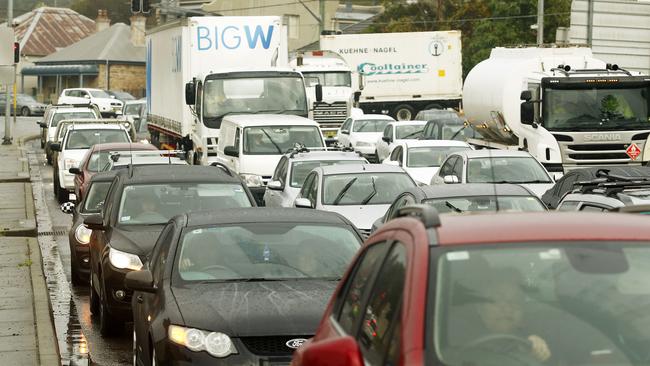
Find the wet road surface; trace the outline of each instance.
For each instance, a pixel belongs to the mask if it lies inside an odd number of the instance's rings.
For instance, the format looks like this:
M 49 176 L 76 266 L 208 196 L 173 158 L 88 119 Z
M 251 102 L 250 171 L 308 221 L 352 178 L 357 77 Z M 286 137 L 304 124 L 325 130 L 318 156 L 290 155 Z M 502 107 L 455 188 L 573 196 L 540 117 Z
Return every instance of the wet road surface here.
M 39 231 L 38 237 L 43 256 L 44 268 L 53 309 L 55 323 L 63 365 L 131 365 L 132 359 L 131 324 L 127 325 L 121 334 L 108 339 L 102 338 L 99 332 L 98 324 L 90 314 L 89 305 L 89 290 L 87 285 L 73 287 L 70 280 L 70 252 L 68 240 L 68 230 L 71 224 L 71 216 L 60 211 L 58 203 L 53 194 L 52 175 L 52 166 L 46 165 L 45 156 L 38 140 L 27 143 L 28 155 L 32 176 Z M 31 117 L 25 122 L 34 124 L 39 118 Z

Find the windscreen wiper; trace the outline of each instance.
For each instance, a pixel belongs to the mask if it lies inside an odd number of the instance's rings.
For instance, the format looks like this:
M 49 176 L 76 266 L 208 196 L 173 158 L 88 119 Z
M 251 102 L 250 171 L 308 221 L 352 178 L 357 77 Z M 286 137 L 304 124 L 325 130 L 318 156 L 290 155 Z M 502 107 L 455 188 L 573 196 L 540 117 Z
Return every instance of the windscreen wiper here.
M 280 114 L 284 114 L 288 112 L 299 112 L 303 113 L 306 112 L 302 109 L 290 109 L 278 110 L 272 109 L 274 110 L 263 110 L 252 112 L 252 114 L 260 114 L 267 113 Z
M 423 130 L 419 130 L 417 131 L 416 131 L 412 133 L 402 137 L 402 139 L 404 139 L 415 136 L 415 135 L 420 134 L 424 131 Z
M 372 182 L 373 192 L 369 195 L 362 201 L 362 205 L 366 205 L 377 193 L 377 191 L 375 183 L 375 179 L 376 178 L 372 177 Z
M 345 185 L 336 197 L 332 204 L 334 205 L 338 205 L 338 204 L 345 195 L 352 185 L 356 182 L 358 178 L 354 177 Z
M 545 180 L 531 180 L 527 181 L 520 181 L 514 182 L 512 183 L 519 184 L 524 184 L 541 183 L 552 183 L 551 181 Z
M 449 208 L 458 213 L 463 213 L 464 211 L 460 209 L 448 201 L 445 201 L 445 205 Z
M 274 146 L 276 148 L 278 153 L 282 154 L 282 150 L 279 146 L 272 138 L 268 132 L 267 133 L 266 129 L 262 128 L 261 131 L 266 135 L 269 140 Z
M 468 125 L 463 125 L 463 127 L 461 128 L 451 136 L 449 140 L 454 140 L 467 126 Z

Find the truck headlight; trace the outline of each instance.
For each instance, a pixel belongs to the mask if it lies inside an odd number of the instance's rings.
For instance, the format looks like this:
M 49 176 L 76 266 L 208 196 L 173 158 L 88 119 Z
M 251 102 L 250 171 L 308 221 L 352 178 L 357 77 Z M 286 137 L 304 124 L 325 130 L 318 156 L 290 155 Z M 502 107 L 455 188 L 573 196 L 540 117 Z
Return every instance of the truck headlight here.
M 116 268 L 120 269 L 139 270 L 143 267 L 143 265 L 140 259 L 137 255 L 117 250 L 113 248 L 109 247 L 109 260 L 111 264 Z
M 235 346 L 229 336 L 223 333 L 217 332 L 209 332 L 197 329 L 184 327 L 175 325 L 170 325 L 168 329 L 168 336 L 171 342 L 184 346 L 190 350 L 196 352 L 205 350 L 211 355 L 218 358 L 222 358 L 232 354 L 238 353 Z
M 73 159 L 65 159 L 64 162 L 64 168 L 66 172 L 71 168 L 76 167 L 78 167 L 79 163 L 77 160 Z
M 251 187 L 262 187 L 264 184 L 261 176 L 253 174 L 240 174 L 240 175 L 246 186 Z
M 355 145 L 357 147 L 370 147 L 374 146 L 374 143 L 361 141 L 357 141 Z
M 83 244 L 87 244 L 90 242 L 90 238 L 92 231 L 93 230 L 89 229 L 83 225 L 79 225 L 75 231 L 75 238 L 79 243 Z

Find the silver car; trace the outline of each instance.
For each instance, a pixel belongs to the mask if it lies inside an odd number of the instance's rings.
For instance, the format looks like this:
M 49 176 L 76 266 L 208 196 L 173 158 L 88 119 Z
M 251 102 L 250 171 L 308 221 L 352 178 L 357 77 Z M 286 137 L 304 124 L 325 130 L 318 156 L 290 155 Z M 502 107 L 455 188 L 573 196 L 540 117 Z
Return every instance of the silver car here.
M 293 207 L 295 199 L 299 192 L 306 177 L 311 170 L 317 167 L 338 164 L 364 164 L 369 163 L 365 158 L 354 152 L 350 151 L 321 151 L 317 150 L 301 149 L 284 155 L 280 160 L 274 172 L 272 179 L 268 184 L 264 196 L 264 202 L 266 207 Z
M 374 221 L 385 214 L 391 204 L 397 196 L 408 189 L 416 186 L 414 180 L 400 167 L 381 164 L 341 164 L 314 168 L 304 181 L 303 186 L 294 203 L 295 207 L 316 209 L 340 213 L 349 220 L 367 237 L 370 233 Z

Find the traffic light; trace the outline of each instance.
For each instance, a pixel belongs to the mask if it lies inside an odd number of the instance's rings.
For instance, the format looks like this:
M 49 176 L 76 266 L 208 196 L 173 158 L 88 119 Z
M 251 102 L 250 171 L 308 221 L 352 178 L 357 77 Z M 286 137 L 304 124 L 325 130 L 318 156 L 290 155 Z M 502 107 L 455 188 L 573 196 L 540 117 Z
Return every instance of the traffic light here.
M 131 0 L 131 9 L 132 13 L 149 13 L 150 11 L 150 0 Z
M 141 12 L 144 13 L 149 13 L 150 11 L 150 1 L 148 0 L 141 0 Z
M 141 1 L 139 0 L 131 0 L 131 9 L 132 13 L 139 13 L 141 10 Z
M 14 59 L 14 63 L 19 63 L 20 59 L 20 44 L 19 42 L 15 42 L 13 43 Z

